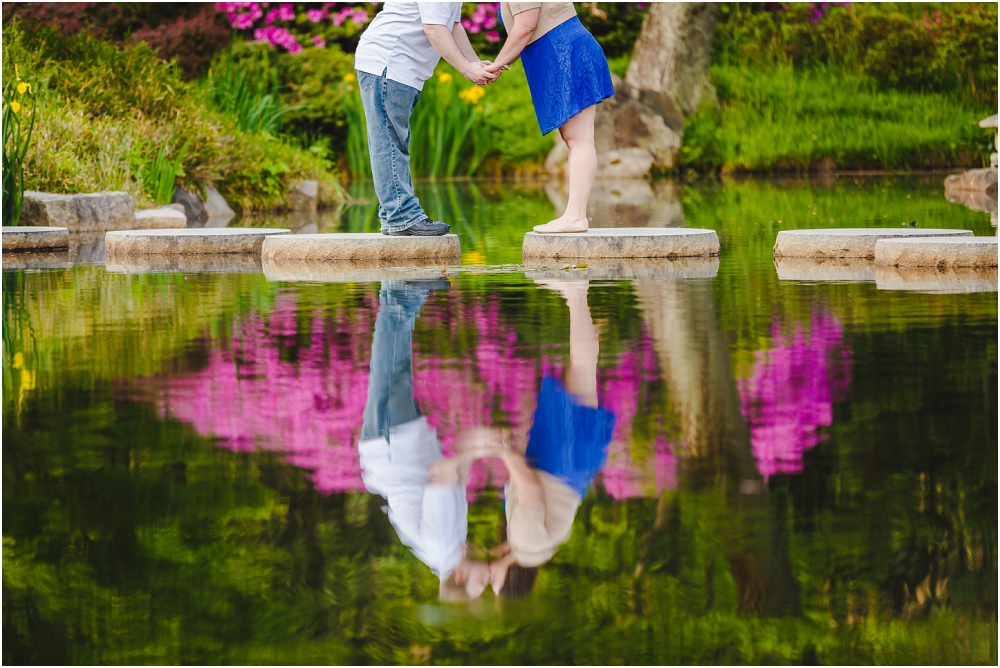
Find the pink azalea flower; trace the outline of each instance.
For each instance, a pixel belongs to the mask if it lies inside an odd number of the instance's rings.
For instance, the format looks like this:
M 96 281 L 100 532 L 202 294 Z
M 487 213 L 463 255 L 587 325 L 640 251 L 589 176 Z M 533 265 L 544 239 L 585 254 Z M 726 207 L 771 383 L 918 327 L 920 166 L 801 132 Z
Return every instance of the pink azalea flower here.
M 351 19 L 356 25 L 361 25 L 368 21 L 369 16 L 367 11 L 363 9 L 358 9 L 352 14 Z
M 490 31 L 485 34 L 486 39 L 491 43 L 495 43 L 499 41 L 500 37 L 497 31 Z
M 252 28 L 254 21 L 249 14 L 238 14 L 233 25 L 237 30 L 242 30 Z
M 335 26 L 339 26 L 350 16 L 354 13 L 353 8 L 349 7 L 342 9 L 335 14 L 333 18 L 333 22 Z
M 265 25 L 272 25 L 278 17 L 278 10 L 272 8 L 267 14 L 265 18 Z
M 295 18 L 295 13 L 293 8 L 291 4 L 287 3 L 283 3 L 279 5 L 278 20 L 285 21 L 293 21 Z
M 316 23 L 328 18 L 329 18 L 328 12 L 324 9 L 311 9 L 307 11 L 307 17 L 311 22 Z
M 325 41 L 320 35 L 313 35 L 311 38 L 312 41 L 317 48 L 323 48 L 327 45 Z
M 488 30 L 492 29 L 496 26 L 498 21 L 495 16 L 490 16 L 485 18 L 485 19 L 482 23 L 483 27 Z

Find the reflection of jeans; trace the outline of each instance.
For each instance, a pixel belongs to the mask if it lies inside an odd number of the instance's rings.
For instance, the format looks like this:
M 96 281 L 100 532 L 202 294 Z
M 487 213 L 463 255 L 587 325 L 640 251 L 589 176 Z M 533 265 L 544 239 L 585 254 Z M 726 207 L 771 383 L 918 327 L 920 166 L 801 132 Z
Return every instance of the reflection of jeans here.
M 389 429 L 417 419 L 420 415 L 413 396 L 412 379 L 412 334 L 415 320 L 428 294 L 428 289 L 396 281 L 384 281 L 380 293 L 380 308 L 377 316 L 373 338 L 368 394 L 364 414 L 361 438 L 365 440 L 382 436 L 388 439 Z
M 409 123 L 411 114 L 421 93 L 410 86 L 388 79 L 384 71 L 380 77 L 358 70 L 357 75 L 365 114 L 374 186 L 380 204 L 379 215 L 382 226 L 392 232 L 402 231 L 427 217 L 413 193 L 409 152 L 410 132 Z

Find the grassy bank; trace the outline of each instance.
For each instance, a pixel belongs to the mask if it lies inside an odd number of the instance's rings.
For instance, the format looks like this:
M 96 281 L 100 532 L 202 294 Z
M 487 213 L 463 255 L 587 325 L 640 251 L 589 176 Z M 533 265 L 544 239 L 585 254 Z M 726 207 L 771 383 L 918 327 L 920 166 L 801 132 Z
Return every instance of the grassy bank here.
M 62 193 L 115 190 L 129 191 L 139 207 L 160 203 L 172 180 L 190 189 L 211 182 L 234 208 L 252 211 L 283 206 L 289 187 L 303 177 L 320 180 L 322 197 L 330 201 L 340 189 L 335 172 L 318 156 L 268 132 L 243 129 L 235 112 L 220 110 L 215 90 L 183 80 L 174 62 L 164 62 L 144 43 L 122 47 L 83 34 L 64 36 L 52 30 L 23 31 L 13 20 L 3 28 L 3 77 L 13 77 L 15 63 L 23 80 L 31 83 L 38 112 L 32 144 L 25 161 L 25 188 Z
M 712 77 L 719 93 L 720 109 L 702 112 L 687 120 L 681 163 L 700 171 L 720 169 L 725 172 L 796 171 L 836 167 L 842 169 L 925 169 L 983 165 L 991 150 L 991 135 L 977 127 L 980 119 L 991 113 L 986 105 L 952 93 L 931 93 L 891 90 L 878 85 L 872 78 L 839 70 L 800 70 L 788 65 L 765 69 L 755 66 L 720 65 L 712 68 Z

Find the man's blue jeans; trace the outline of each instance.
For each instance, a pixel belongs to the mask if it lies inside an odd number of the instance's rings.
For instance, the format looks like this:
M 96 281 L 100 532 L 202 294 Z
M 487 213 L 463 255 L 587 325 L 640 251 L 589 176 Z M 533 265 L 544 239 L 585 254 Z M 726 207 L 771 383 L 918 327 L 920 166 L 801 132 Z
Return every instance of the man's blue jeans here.
M 388 79 L 385 72 L 380 76 L 358 71 L 357 75 L 367 126 L 367 132 L 374 186 L 380 204 L 379 213 L 382 229 L 388 229 L 390 233 L 404 230 L 427 217 L 414 194 L 410 166 L 409 144 L 410 140 L 409 119 L 420 95 L 419 91 L 407 85 Z
M 416 319 L 429 291 L 409 284 L 395 281 L 384 281 L 380 293 L 380 305 L 376 320 L 373 338 L 368 393 L 364 414 L 361 438 L 365 440 L 383 436 L 389 438 L 389 429 L 415 420 L 421 416 L 412 393 L 412 333 Z

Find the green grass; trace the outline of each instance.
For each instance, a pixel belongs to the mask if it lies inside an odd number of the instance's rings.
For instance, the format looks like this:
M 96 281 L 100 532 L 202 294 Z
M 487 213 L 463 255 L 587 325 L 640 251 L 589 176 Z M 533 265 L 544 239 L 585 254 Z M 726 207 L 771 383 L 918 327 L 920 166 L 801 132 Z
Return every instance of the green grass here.
M 990 135 L 978 128 L 978 121 L 992 111 L 953 95 L 882 90 L 866 77 L 834 71 L 804 71 L 782 66 L 767 70 L 751 67 L 713 66 L 711 75 L 720 95 L 721 111 L 704 111 L 690 119 L 685 130 L 682 163 L 700 170 L 719 168 L 726 172 L 782 170 L 801 171 L 818 165 L 823 159 L 832 159 L 840 169 L 922 169 L 980 165 L 990 151 Z

